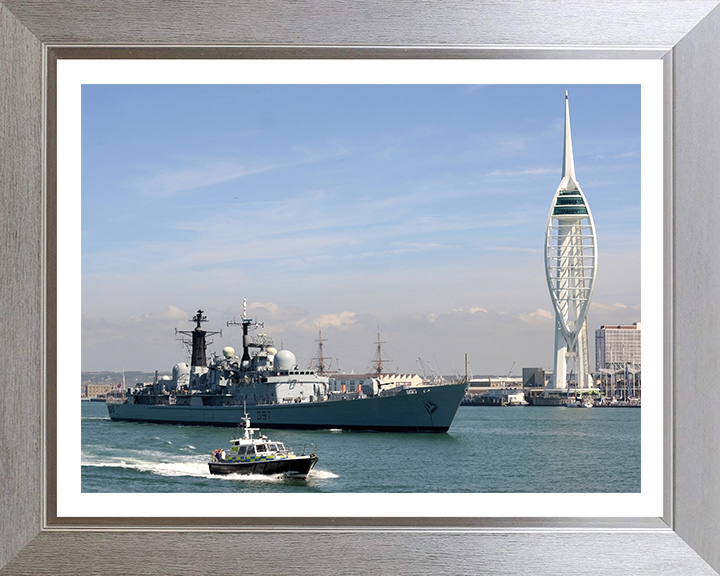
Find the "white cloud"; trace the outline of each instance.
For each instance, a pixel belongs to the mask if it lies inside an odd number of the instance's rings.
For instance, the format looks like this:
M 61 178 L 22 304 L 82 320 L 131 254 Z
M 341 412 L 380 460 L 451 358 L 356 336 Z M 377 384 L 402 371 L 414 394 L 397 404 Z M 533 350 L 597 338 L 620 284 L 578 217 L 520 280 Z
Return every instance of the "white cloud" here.
M 469 310 L 471 314 L 474 314 L 478 312 L 488 313 L 488 310 L 484 308 L 480 307 L 474 307 Z
M 321 328 L 329 326 L 339 327 L 356 323 L 355 313 L 346 311 L 338 315 L 336 314 L 325 314 L 313 322 Z
M 488 177 L 509 177 L 535 175 L 555 174 L 559 174 L 559 169 L 555 168 L 537 168 L 535 169 L 528 169 L 512 171 L 513 170 L 495 170 L 487 174 Z
M 177 170 L 169 170 L 161 171 L 153 176 L 142 179 L 138 184 L 139 190 L 148 195 L 156 197 L 167 197 L 176 193 L 221 183 L 238 179 L 246 176 L 271 170 L 275 166 L 269 165 L 250 167 L 239 164 L 232 160 L 209 160 L 198 164 L 196 167 Z
M 517 314 L 517 317 L 525 322 L 537 323 L 538 322 L 544 323 L 548 320 L 552 320 L 555 316 L 554 312 L 553 312 L 538 308 L 534 312 Z
M 629 306 L 621 303 L 617 303 L 610 305 L 603 304 L 599 303 L 591 302 L 590 306 L 590 310 L 605 311 L 631 310 L 636 311 L 640 311 L 640 305 Z

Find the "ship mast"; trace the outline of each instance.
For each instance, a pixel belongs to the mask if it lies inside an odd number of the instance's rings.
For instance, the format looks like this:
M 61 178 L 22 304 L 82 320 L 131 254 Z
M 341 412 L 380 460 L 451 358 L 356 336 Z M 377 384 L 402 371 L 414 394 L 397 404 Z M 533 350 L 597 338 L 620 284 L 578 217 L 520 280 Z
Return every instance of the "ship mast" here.
M 373 371 L 379 378 L 383 373 L 383 361 L 382 354 L 381 345 L 385 343 L 384 341 L 381 341 L 380 336 L 379 325 L 378 327 L 378 338 L 375 344 L 377 344 L 377 349 L 375 354 L 375 358 L 373 358 L 373 363 L 376 363 L 376 367 Z M 386 358 L 385 362 L 389 361 Z
M 191 367 L 204 367 L 207 365 L 206 356 L 206 349 L 207 343 L 205 337 L 209 335 L 222 334 L 222 331 L 208 332 L 201 327 L 202 322 L 207 322 L 207 318 L 202 310 L 198 310 L 196 315 L 192 318 L 191 322 L 196 322 L 195 328 L 191 331 L 174 330 L 176 334 L 184 334 L 192 337 L 191 362 Z
M 317 357 L 313 358 L 312 361 L 317 361 L 315 364 L 315 370 L 319 376 L 324 376 L 326 372 L 325 360 L 323 352 L 323 342 L 327 340 L 322 338 L 321 328 L 319 326 L 319 338 L 315 341 L 319 343 Z M 329 363 L 327 368 L 329 369 Z
M 259 327 L 264 327 L 264 323 L 254 321 L 247 318 L 247 308 L 246 299 L 243 299 L 243 317 L 240 323 L 234 321 L 228 321 L 226 326 L 242 326 L 243 332 L 243 355 L 241 359 L 241 364 L 244 365 L 248 364 L 250 360 L 249 348 L 251 345 L 250 337 L 248 333 L 250 327 L 256 328 Z

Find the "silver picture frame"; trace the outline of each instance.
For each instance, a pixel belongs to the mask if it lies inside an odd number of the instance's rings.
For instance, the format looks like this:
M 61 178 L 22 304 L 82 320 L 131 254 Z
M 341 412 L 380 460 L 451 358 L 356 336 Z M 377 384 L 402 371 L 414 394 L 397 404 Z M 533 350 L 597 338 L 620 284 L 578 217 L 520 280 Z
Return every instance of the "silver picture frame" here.
M 720 565 L 720 388 L 714 384 L 717 374 L 720 272 L 714 265 L 720 233 L 712 215 L 720 208 L 715 192 L 720 176 L 720 11 L 717 0 L 660 0 L 654 3 L 570 1 L 462 0 L 453 3 L 310 0 L 306 3 L 199 0 L 193 3 L 131 0 L 80 0 L 38 3 L 31 0 L 0 0 L 0 310 L 0 370 L 0 574 L 170 574 L 225 573 L 414 574 L 717 574 Z M 54 486 L 55 388 L 56 295 L 54 236 L 56 222 L 54 121 L 55 117 L 54 68 L 59 58 L 101 58 L 662 58 L 665 73 L 664 310 L 664 515 L 660 518 L 266 518 L 247 521 L 235 518 L 57 518 Z

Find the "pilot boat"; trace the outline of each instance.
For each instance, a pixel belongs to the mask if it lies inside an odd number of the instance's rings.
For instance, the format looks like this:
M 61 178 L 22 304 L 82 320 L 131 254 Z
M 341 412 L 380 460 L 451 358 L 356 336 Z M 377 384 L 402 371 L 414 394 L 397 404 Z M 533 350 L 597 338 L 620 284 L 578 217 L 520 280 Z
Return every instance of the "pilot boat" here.
M 282 474 L 294 478 L 305 479 L 317 462 L 318 458 L 314 450 L 309 454 L 305 454 L 305 449 L 301 455 L 297 455 L 281 442 L 269 440 L 267 436 L 260 434 L 258 439 L 253 436 L 261 430 L 250 427 L 250 418 L 246 412 L 242 420 L 244 428 L 242 437 L 231 440 L 231 446 L 229 451 L 218 449 L 213 451 L 209 465 L 210 474 L 256 474 L 267 475 Z

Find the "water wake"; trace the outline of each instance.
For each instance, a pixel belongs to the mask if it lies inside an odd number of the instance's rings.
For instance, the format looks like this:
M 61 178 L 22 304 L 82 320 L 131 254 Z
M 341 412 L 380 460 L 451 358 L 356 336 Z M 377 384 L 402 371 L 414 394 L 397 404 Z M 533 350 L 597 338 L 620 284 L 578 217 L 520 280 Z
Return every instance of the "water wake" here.
M 329 471 L 314 469 L 309 473 L 308 479 L 316 479 L 320 480 L 338 478 L 338 475 Z
M 210 474 L 207 463 L 196 459 L 183 461 L 161 462 L 163 463 L 118 458 L 113 460 L 83 460 L 81 465 L 85 467 L 108 468 L 118 468 L 150 473 L 167 477 L 178 477 L 185 476 L 249 482 L 277 483 L 285 480 L 286 476 L 282 474 L 269 475 L 257 474 L 239 474 L 217 475 Z M 338 478 L 338 475 L 328 471 L 313 469 L 308 476 L 308 480 L 321 480 Z
M 136 470 L 142 472 L 148 472 L 163 476 L 188 476 L 203 477 L 210 476 L 208 468 L 206 463 L 194 461 L 190 462 L 166 462 L 162 463 L 142 461 L 134 461 L 127 459 L 118 460 L 102 461 L 83 461 L 82 466 L 107 468 L 116 468 Z

